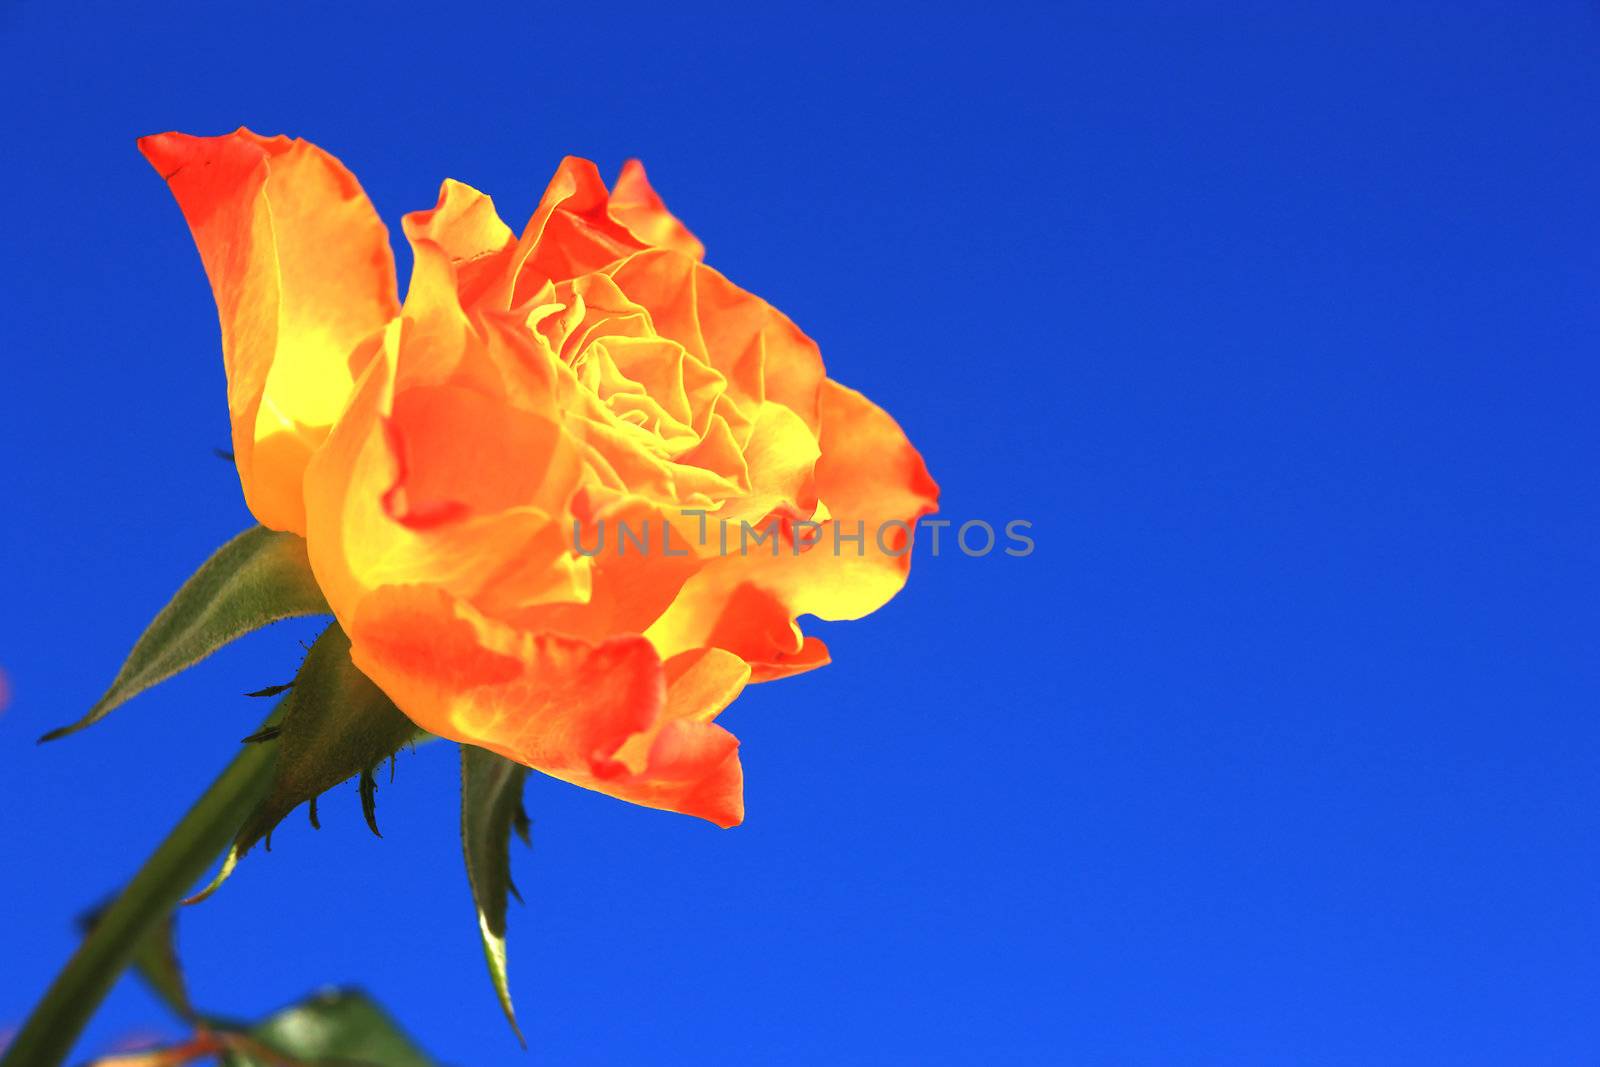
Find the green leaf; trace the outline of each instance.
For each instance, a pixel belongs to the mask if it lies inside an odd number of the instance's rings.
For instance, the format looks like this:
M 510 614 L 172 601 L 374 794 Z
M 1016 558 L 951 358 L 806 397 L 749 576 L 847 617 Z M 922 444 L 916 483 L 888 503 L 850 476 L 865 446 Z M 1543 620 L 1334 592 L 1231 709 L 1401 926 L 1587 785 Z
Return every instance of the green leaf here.
M 418 737 L 419 731 L 351 661 L 349 639 L 335 622 L 314 643 L 284 700 L 277 736 L 262 742 L 278 749 L 271 789 L 241 829 L 235 844 L 235 853 L 241 856 L 295 808 L 353 776 L 361 776 L 363 809 L 376 832 L 373 768 Z
M 233 538 L 208 559 L 158 614 L 136 644 L 108 690 L 79 722 L 48 732 L 40 741 L 54 740 L 95 723 L 130 698 L 189 667 L 232 640 L 272 622 L 293 617 L 331 613 L 309 567 L 304 540 L 296 535 L 255 527 Z
M 329 991 L 275 1014 L 248 1031 L 249 1042 L 262 1048 L 238 1047 L 223 1058 L 227 1067 L 281 1067 L 285 1062 L 320 1067 L 440 1067 L 436 1061 L 424 1053 L 400 1028 L 391 1017 L 364 994 L 354 991 Z
M 489 751 L 463 744 L 462 749 L 462 838 L 467 872 L 477 910 L 481 935 L 491 979 L 503 1010 L 520 1043 L 527 1046 L 516 1020 L 508 983 L 505 933 L 508 895 L 511 891 L 509 841 L 513 826 L 519 822 L 522 788 L 528 769 Z
M 193 1020 L 196 1016 L 188 995 L 175 947 L 175 913 L 169 913 L 140 937 L 131 961 L 132 968 L 164 1005 L 181 1017 Z M 101 907 L 83 917 L 80 923 L 85 934 L 92 932 L 107 908 Z

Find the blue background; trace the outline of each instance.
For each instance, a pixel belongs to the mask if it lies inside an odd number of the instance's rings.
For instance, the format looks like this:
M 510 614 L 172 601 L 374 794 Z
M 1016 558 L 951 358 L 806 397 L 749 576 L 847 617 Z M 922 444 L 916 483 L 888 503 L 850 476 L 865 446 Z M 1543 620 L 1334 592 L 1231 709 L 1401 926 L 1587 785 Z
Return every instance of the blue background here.
M 749 692 L 723 720 L 743 738 L 749 822 L 731 833 L 538 779 L 528 791 L 536 844 L 514 858 L 527 906 L 512 912 L 512 977 L 533 1053 L 517 1052 L 485 978 L 457 846 L 454 752 L 425 747 L 378 793 L 383 841 L 365 832 L 352 785 L 323 800 L 320 835 L 297 817 L 212 902 L 183 914 L 182 947 L 198 1001 L 217 1010 L 258 1015 L 327 982 L 366 986 L 449 1063 L 1088 1063 L 1573 1064 L 1600 1056 L 1600 723 L 1596 343 L 1600 328 L 1600 6 L 1576 2 L 947 5 L 433 5 L 415 10 L 325 4 L 74 5 L 12 0 L 0 8 L 8 188 L 0 308 L 0 656 L 16 694 L 0 725 L 0 1023 L 14 1026 L 73 945 L 72 917 L 127 877 L 264 712 L 241 691 L 285 679 L 314 623 L 278 625 L 126 707 L 94 731 L 42 749 L 32 739 L 89 705 L 145 622 L 211 549 L 248 522 L 231 469 L 210 454 L 228 433 L 213 305 L 180 213 L 132 143 L 143 132 L 253 129 L 305 135 L 343 157 L 393 229 L 450 175 L 486 189 L 519 227 L 563 152 L 594 157 L 608 175 L 635 153 L 723 271 L 785 309 L 820 342 L 832 372 L 889 407 L 925 453 L 952 519 L 1032 519 L 1039 549 L 1030 558 L 920 558 L 906 593 L 868 621 L 824 628 L 834 666 Z M 141 989 L 124 982 L 87 1032 L 80 1054 L 179 1030 Z

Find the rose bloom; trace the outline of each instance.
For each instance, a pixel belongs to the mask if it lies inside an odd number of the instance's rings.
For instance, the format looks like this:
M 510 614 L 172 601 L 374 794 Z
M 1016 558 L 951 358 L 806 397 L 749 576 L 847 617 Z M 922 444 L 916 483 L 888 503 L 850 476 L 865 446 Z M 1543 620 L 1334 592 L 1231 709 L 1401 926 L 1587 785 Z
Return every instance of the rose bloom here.
M 907 525 L 936 508 L 937 487 L 893 418 L 858 393 L 827 378 L 817 346 L 783 314 L 703 263 L 703 245 L 665 208 L 637 162 L 628 163 L 610 192 L 590 161 L 565 158 L 520 237 L 501 222 L 488 195 L 447 180 L 434 208 L 402 219 L 415 263 L 402 305 L 387 232 L 353 175 L 312 143 L 240 131 L 211 139 L 171 133 L 144 138 L 139 147 L 169 184 L 191 228 L 219 309 L 234 453 L 246 503 L 261 524 L 305 536 L 313 570 L 362 670 L 421 728 L 624 800 L 734 825 L 744 818 L 738 739 L 713 721 L 745 687 L 828 663 L 823 643 L 800 632 L 797 615 L 853 620 L 879 608 L 903 586 L 909 566 Z M 777 542 L 737 551 L 741 521 Z M 616 544 L 622 525 L 653 538 L 646 551 Z M 721 551 L 718 529 L 730 524 L 730 550 Z

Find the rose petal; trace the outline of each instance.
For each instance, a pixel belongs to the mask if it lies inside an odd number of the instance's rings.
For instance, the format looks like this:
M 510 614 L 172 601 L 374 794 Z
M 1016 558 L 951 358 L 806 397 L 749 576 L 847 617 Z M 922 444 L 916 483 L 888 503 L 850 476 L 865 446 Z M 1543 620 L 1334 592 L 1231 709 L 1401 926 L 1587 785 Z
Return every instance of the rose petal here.
M 657 331 L 679 343 L 726 379 L 733 399 L 750 410 L 769 400 L 789 409 L 814 431 L 819 427 L 817 395 L 826 374 L 816 345 L 794 323 L 764 300 L 740 288 L 718 272 L 676 251 L 652 249 L 632 255 L 606 269 L 628 298 L 647 309 Z
M 300 484 L 306 462 L 344 406 L 353 385 L 352 352 L 398 312 L 393 260 L 385 229 L 354 177 L 333 157 L 306 141 L 262 137 L 242 128 L 233 134 L 206 138 L 170 133 L 141 138 L 139 148 L 168 183 L 188 222 L 213 289 L 221 324 L 234 452 L 247 505 L 263 525 L 299 533 L 306 527 Z
M 612 191 L 609 207 L 611 215 L 625 226 L 645 245 L 671 249 L 701 261 L 704 257 L 704 246 L 667 208 L 649 182 L 643 165 L 638 159 L 629 159 L 625 163 Z
M 743 820 L 742 781 L 735 737 L 710 722 L 744 685 L 750 671 L 738 658 L 713 650 L 694 650 L 664 668 L 649 643 L 638 637 L 619 637 L 595 644 L 559 636 L 526 634 L 484 625 L 437 589 L 388 587 L 366 597 L 351 628 L 353 660 L 419 725 L 441 736 L 488 749 L 554 777 L 637 804 L 694 815 L 726 827 Z
M 503 276 L 515 247 L 515 235 L 498 216 L 491 198 L 470 186 L 448 178 L 442 185 L 435 208 L 406 215 L 402 221 L 403 230 L 412 243 L 427 241 L 438 247 L 459 276 L 459 303 L 464 308 L 472 308 Z
M 609 194 L 593 162 L 571 156 L 564 158 L 520 238 L 500 290 L 505 308 L 520 306 L 547 282 L 566 280 L 593 272 L 645 246 L 607 211 Z
M 922 460 L 893 419 L 859 393 L 829 380 L 822 389 L 820 458 L 816 465 L 816 491 L 829 516 L 810 537 L 811 547 L 796 553 L 793 539 L 786 539 L 775 556 L 763 546 L 741 555 L 737 550 L 707 565 L 688 582 L 671 608 L 646 633 L 664 656 L 707 644 L 729 649 L 757 667 L 756 680 L 780 676 L 779 664 L 814 659 L 816 651 L 802 656 L 802 640 L 794 619 L 806 613 L 830 620 L 856 619 L 881 607 L 903 587 L 911 563 L 905 530 L 936 508 L 938 491 Z M 858 529 L 862 535 L 859 547 L 853 539 Z

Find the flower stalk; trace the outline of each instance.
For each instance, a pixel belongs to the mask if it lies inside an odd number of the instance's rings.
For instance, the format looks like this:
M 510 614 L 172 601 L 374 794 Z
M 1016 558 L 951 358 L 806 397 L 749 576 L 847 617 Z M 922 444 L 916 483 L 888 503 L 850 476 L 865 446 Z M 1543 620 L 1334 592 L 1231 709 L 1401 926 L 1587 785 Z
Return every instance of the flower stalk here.
M 168 916 L 229 844 L 271 785 L 276 754 L 274 745 L 246 745 L 175 827 L 100 918 L 40 1000 L 0 1059 L 0 1067 L 57 1067 L 65 1061 L 81 1031 L 121 973 L 127 968 L 143 938 Z

